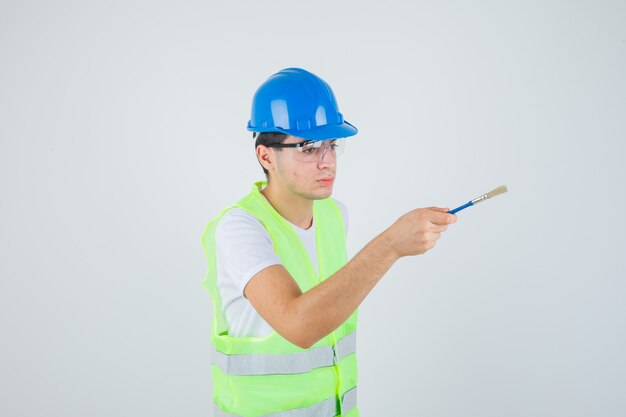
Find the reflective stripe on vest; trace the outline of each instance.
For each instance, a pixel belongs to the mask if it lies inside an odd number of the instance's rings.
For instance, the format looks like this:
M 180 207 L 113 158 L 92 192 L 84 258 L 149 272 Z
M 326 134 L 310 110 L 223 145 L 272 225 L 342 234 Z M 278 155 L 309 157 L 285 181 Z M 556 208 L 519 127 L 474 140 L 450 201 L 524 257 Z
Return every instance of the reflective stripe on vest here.
M 317 368 L 332 366 L 340 362 L 347 356 L 356 352 L 356 331 L 345 336 L 338 341 L 335 349 L 331 346 L 316 347 L 302 352 L 286 354 L 240 354 L 228 355 L 213 349 L 212 356 L 212 363 L 220 369 L 224 374 L 246 376 L 280 374 L 296 374 L 305 373 Z
M 337 402 L 335 396 L 319 403 L 306 407 L 283 411 L 276 413 L 267 414 L 258 417 L 335 417 L 340 413 L 344 415 L 351 411 L 357 405 L 357 386 L 343 394 L 341 401 L 341 410 L 337 410 Z M 242 417 L 238 415 L 227 413 L 221 410 L 217 404 L 214 404 L 214 417 Z

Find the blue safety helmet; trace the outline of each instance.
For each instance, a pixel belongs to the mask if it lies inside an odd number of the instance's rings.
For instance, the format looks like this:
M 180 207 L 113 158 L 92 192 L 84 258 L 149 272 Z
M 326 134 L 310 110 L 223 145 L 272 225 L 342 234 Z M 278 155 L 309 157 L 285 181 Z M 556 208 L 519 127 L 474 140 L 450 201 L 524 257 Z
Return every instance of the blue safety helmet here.
M 251 118 L 246 129 L 255 132 L 281 132 L 296 137 L 308 140 L 326 140 L 352 136 L 357 133 L 357 128 L 345 121 L 339 110 L 333 91 L 327 83 L 315 75 L 303 69 L 297 68 L 286 68 L 272 75 L 259 87 L 254 96 L 252 105 Z

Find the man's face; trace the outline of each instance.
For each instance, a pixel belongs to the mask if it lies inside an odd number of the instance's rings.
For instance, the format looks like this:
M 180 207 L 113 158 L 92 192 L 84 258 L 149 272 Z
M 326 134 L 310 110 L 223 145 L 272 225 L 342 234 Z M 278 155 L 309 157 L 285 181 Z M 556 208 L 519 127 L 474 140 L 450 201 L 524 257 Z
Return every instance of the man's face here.
M 307 199 L 315 200 L 327 198 L 332 194 L 332 190 L 336 173 L 336 155 L 328 148 L 324 153 L 323 159 L 317 158 L 313 161 L 305 162 L 298 160 L 296 153 L 300 151 L 295 148 L 283 148 L 278 152 L 274 152 L 276 156 L 276 170 L 271 173 L 271 182 L 286 188 L 293 193 Z M 304 142 L 304 139 L 288 136 L 282 143 L 295 143 Z M 324 145 L 327 146 L 333 141 L 325 141 Z

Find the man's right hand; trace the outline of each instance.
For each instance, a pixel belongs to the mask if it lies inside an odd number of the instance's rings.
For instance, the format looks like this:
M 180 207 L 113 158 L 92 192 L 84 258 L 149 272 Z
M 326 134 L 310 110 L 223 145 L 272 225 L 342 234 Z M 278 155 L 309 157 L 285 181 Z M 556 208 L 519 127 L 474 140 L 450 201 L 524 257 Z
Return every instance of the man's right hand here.
M 391 249 L 397 257 L 411 256 L 420 255 L 433 248 L 443 232 L 447 230 L 447 225 L 457 222 L 457 216 L 453 214 L 448 214 L 449 208 L 430 207 L 412 210 L 402 216 L 387 229 L 383 234 L 388 242 Z

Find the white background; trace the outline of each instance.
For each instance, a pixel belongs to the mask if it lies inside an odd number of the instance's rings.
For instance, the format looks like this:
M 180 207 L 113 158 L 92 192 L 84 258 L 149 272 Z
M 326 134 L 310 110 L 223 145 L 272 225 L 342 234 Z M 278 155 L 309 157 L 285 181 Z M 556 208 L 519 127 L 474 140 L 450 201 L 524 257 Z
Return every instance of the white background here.
M 463 211 L 431 253 L 399 261 L 361 305 L 359 335 L 359 404 L 362 416 L 497 417 L 546 416 L 626 416 L 626 258 L 625 254 L 626 4 L 622 1 L 430 2 L 320 1 L 178 1 L 36 2 L 0 1 L 0 360 L 1 416 L 211 416 L 210 345 L 211 302 L 201 283 L 206 267 L 199 238 L 209 220 L 249 191 L 254 181 L 264 179 L 247 126 L 253 92 L 271 73 L 295 65 L 314 72 L 331 84 L 346 119 L 360 129 L 339 161 L 335 194 L 350 210 L 349 252 L 351 256 L 407 210 L 432 205 L 455 207 L 499 185 L 509 185 L 509 193 Z

